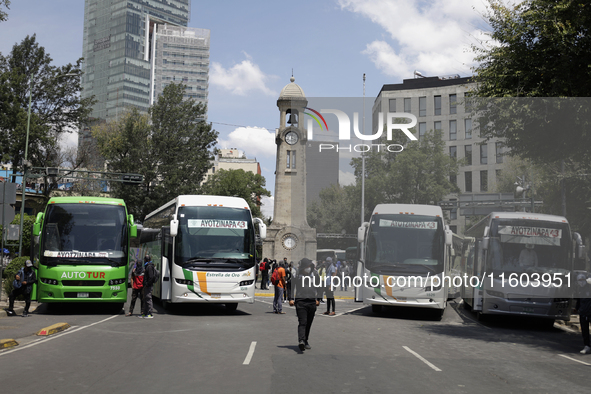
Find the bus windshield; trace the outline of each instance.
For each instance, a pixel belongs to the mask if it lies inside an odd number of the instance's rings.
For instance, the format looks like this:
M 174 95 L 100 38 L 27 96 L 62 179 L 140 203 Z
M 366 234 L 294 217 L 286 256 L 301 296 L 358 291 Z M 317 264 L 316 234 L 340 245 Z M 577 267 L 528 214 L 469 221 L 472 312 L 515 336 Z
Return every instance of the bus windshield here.
M 570 230 L 567 223 L 520 219 L 494 219 L 491 224 L 491 235 L 489 249 L 489 263 L 493 272 L 498 273 L 558 273 L 565 274 L 569 272 L 571 268 L 570 264 L 571 242 Z
M 254 264 L 254 233 L 250 211 L 246 209 L 223 207 L 197 206 L 178 207 L 179 230 L 176 237 L 175 262 L 181 266 L 208 267 L 212 268 L 217 265 L 230 263 L 242 268 L 251 268 Z
M 90 204 L 68 203 L 70 204 L 50 204 L 45 215 L 41 240 L 41 263 L 47 265 L 109 264 L 113 266 L 125 266 L 127 259 L 127 231 L 125 207 L 120 205 Z
M 416 215 L 383 214 L 372 216 L 368 235 L 366 265 L 369 270 L 378 274 L 395 274 L 399 275 L 418 274 L 436 274 L 443 271 L 444 261 L 444 249 L 445 243 L 443 223 L 440 217 Z

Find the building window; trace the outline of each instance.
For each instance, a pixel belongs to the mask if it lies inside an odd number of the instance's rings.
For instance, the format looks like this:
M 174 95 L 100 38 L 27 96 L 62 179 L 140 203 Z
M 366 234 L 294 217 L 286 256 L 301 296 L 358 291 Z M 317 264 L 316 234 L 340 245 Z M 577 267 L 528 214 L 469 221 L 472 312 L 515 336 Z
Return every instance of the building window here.
M 487 161 L 487 144 L 482 144 L 484 145 L 480 145 L 480 164 L 488 164 Z
M 449 154 L 451 158 L 456 159 L 457 159 L 457 147 L 455 146 L 450 146 L 449 149 Z
M 502 174 L 502 170 L 501 169 L 497 169 L 495 170 L 496 180 L 496 184 L 499 185 L 500 183 L 501 178 Z
M 465 145 L 465 154 L 464 154 L 466 165 L 472 165 L 472 145 Z
M 427 104 L 426 97 L 419 97 L 419 117 L 424 117 L 427 115 L 426 102 Z
M 468 171 L 469 172 L 465 172 L 465 192 L 472 192 L 472 173 Z
M 292 156 L 291 163 L 291 167 L 292 169 L 296 169 L 296 151 L 294 150 L 292 151 L 291 152 Z
M 441 115 L 441 97 L 439 94 L 438 96 L 434 96 L 434 115 Z
M 503 146 L 502 142 L 496 142 L 496 146 L 495 144 L 496 150 L 496 163 L 500 163 L 499 164 L 503 163 Z
M 470 119 L 466 119 L 464 120 L 465 126 L 465 139 L 472 139 L 472 120 Z
M 457 220 L 457 209 L 452 209 L 450 212 L 450 220 Z M 451 227 L 450 225 L 450 229 L 451 231 Z
M 434 129 L 436 134 L 442 132 L 442 122 L 440 121 L 435 121 L 434 124 Z
M 454 185 L 455 186 L 457 186 L 457 175 L 450 175 L 450 183 Z
M 457 138 L 457 121 L 455 120 L 450 120 L 449 123 L 449 139 L 452 140 L 456 140 Z
M 425 135 L 426 131 L 426 122 L 420 122 L 419 125 L 419 138 L 421 138 Z
M 392 113 L 396 112 L 396 99 L 389 99 L 389 112 L 393 112 Z
M 404 112 L 409 113 L 411 113 L 411 98 L 404 98 Z
M 450 110 L 450 114 L 456 114 L 457 112 L 457 94 L 450 94 L 449 97 Z
M 287 153 L 286 158 L 287 162 L 286 163 L 286 168 L 289 169 L 290 167 L 290 161 L 291 155 L 291 151 L 287 150 L 286 153 Z
M 482 170 L 484 171 L 480 171 L 480 191 L 483 192 L 487 192 L 488 190 L 488 171 L 486 170 Z

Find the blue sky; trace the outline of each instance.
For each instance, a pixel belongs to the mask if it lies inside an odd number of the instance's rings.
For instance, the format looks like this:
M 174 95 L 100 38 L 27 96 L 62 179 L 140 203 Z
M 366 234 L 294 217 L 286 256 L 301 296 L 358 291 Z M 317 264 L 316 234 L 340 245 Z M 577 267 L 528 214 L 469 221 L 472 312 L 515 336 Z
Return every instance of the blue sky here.
M 403 79 L 412 78 L 414 69 L 428 76 L 458 74 L 463 77 L 471 75 L 473 54 L 469 48 L 483 39 L 482 31 L 488 29 L 483 21 L 484 3 L 479 0 L 437 0 L 427 1 L 405 0 L 300 0 L 296 2 L 250 0 L 192 1 L 189 27 L 211 29 L 209 110 L 208 118 L 220 134 L 218 146 L 245 150 L 246 156 L 259 160 L 269 190 L 274 191 L 275 150 L 274 129 L 279 126 L 279 112 L 275 103 L 282 88 L 288 83 L 292 73 L 308 97 L 361 97 L 363 93 L 362 75 L 366 74 L 366 94 L 370 108 L 383 84 L 401 83 Z M 0 54 L 8 54 L 15 43 L 19 42 L 27 35 L 37 34 L 37 38 L 58 65 L 74 62 L 82 55 L 84 0 L 12 0 L 8 21 L 0 23 Z M 351 179 L 350 169 L 341 168 L 341 182 L 348 183 Z M 69 144 L 77 139 L 72 135 Z

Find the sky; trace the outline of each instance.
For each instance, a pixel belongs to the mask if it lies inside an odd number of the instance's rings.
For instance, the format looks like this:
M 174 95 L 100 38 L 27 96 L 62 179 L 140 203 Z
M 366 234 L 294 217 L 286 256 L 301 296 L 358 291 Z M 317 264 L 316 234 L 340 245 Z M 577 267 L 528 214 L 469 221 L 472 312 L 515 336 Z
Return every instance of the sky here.
M 366 74 L 365 94 L 370 109 L 383 84 L 396 84 L 412 77 L 415 70 L 426 76 L 440 76 L 458 74 L 463 77 L 472 75 L 474 53 L 470 48 L 486 40 L 484 33 L 489 30 L 482 16 L 485 12 L 485 0 L 300 0 L 295 2 L 252 0 L 228 0 L 214 1 L 192 0 L 189 27 L 211 29 L 208 119 L 219 133 L 218 147 L 242 149 L 248 158 L 255 158 L 260 162 L 267 189 L 274 193 L 274 179 L 276 148 L 274 140 L 275 128 L 279 127 L 279 113 L 276 103 L 282 88 L 289 83 L 292 75 L 307 97 L 364 97 L 363 74 Z M 7 21 L 0 23 L 0 53 L 6 56 L 14 45 L 33 33 L 58 66 L 74 62 L 82 56 L 84 0 L 12 0 Z M 345 185 L 354 181 L 351 169 L 341 163 L 340 182 Z M 272 211 L 272 200 L 264 199 L 263 213 L 268 217 Z M 76 144 L 77 136 L 72 133 L 63 143 L 71 145 Z M 366 128 L 370 129 L 369 120 L 366 116 Z

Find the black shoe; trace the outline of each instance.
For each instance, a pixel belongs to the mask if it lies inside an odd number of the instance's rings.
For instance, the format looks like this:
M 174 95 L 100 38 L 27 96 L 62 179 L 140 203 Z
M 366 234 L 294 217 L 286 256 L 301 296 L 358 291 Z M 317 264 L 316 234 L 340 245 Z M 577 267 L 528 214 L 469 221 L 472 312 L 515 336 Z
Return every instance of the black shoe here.
M 305 349 L 305 345 L 306 346 L 304 342 L 305 341 L 300 341 L 298 346 L 299 346 L 300 351 L 302 351 L 302 353 Z
M 5 311 L 7 314 L 7 316 L 14 316 L 17 314 L 13 311 L 15 310 L 5 309 Z
M 29 312 L 23 312 L 22 317 L 29 317 L 31 316 L 27 313 Z
M 305 341 L 305 349 L 311 349 L 311 347 L 307 341 Z

